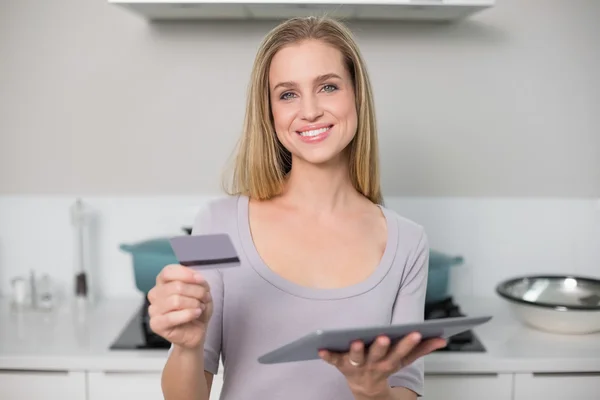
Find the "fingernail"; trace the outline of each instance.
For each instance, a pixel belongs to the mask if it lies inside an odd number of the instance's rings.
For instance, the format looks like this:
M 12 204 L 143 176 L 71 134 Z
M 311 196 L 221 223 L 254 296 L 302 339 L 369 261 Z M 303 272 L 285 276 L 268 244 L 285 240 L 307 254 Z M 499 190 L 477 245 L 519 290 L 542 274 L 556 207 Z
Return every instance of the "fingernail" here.
M 199 273 L 195 273 L 194 276 L 194 280 L 195 278 L 196 282 L 200 283 L 204 280 L 201 274 Z
M 195 315 L 198 316 L 200 316 L 202 314 L 203 310 L 201 308 L 197 308 L 195 311 Z
M 415 333 L 413 336 L 413 340 L 416 342 L 420 341 L 422 337 L 420 333 Z
M 199 304 L 200 309 L 204 310 L 206 308 L 206 304 L 202 303 Z

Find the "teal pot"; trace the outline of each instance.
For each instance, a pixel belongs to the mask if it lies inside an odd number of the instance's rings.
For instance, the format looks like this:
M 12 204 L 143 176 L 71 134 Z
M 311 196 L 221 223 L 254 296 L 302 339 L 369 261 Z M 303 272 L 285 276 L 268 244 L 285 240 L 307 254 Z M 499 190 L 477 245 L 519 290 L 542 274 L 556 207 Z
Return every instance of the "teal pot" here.
M 429 304 L 438 302 L 443 300 L 450 296 L 449 289 L 449 282 L 451 267 L 461 265 L 464 261 L 462 256 L 450 256 L 435 250 L 430 250 L 429 261 L 429 271 L 426 295 L 426 303 Z
M 151 288 L 155 286 L 156 278 L 163 268 L 170 264 L 177 264 L 178 262 L 172 249 L 168 238 L 157 238 L 133 244 L 121 244 L 120 249 L 131 254 L 134 274 L 136 286 L 142 293 L 147 294 Z

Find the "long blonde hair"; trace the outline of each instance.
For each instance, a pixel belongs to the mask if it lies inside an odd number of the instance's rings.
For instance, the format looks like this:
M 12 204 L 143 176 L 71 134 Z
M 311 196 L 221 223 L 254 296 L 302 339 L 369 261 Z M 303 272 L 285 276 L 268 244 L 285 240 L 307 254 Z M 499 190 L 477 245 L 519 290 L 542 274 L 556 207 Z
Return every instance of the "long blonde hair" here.
M 243 132 L 238 143 L 233 172 L 229 185 L 224 184 L 225 191 L 232 195 L 245 195 L 259 200 L 269 199 L 281 193 L 287 173 L 291 170 L 291 155 L 278 140 L 275 132 L 270 104 L 269 83 L 268 77 L 272 58 L 279 50 L 288 45 L 310 39 L 320 40 L 337 48 L 342 54 L 353 81 L 356 100 L 358 122 L 356 135 L 349 145 L 349 168 L 350 178 L 355 189 L 374 203 L 381 204 L 380 174 L 377 131 L 371 85 L 363 59 L 349 29 L 341 23 L 328 17 L 304 17 L 290 19 L 282 23 L 269 32 L 261 44 L 255 59 L 248 90 L 246 111 Z

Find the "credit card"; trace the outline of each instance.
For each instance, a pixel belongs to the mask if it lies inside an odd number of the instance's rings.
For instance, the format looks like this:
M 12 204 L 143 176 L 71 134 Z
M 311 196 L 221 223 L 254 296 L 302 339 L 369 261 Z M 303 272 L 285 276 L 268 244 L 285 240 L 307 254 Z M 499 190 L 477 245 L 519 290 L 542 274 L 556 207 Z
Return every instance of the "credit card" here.
M 240 260 L 229 235 L 225 234 L 205 234 L 203 235 L 190 235 L 178 236 L 170 239 L 170 243 L 176 257 L 181 265 L 192 267 L 197 267 L 202 269 L 227 268 L 240 266 Z

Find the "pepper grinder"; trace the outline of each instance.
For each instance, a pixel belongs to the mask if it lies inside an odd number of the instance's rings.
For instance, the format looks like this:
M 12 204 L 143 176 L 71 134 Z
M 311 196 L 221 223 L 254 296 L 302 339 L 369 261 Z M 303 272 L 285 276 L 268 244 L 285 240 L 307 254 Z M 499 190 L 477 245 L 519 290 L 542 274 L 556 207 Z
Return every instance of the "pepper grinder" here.
M 32 309 L 36 309 L 38 307 L 37 296 L 37 291 L 36 278 L 35 274 L 33 270 L 31 270 L 30 273 L 29 281 L 30 287 L 30 305 Z
M 87 221 L 85 208 L 82 200 L 78 198 L 71 208 L 71 221 L 74 228 L 74 270 L 75 274 L 74 279 L 74 292 L 75 296 L 78 301 L 85 301 L 89 300 L 89 287 L 87 265 L 86 233 Z

